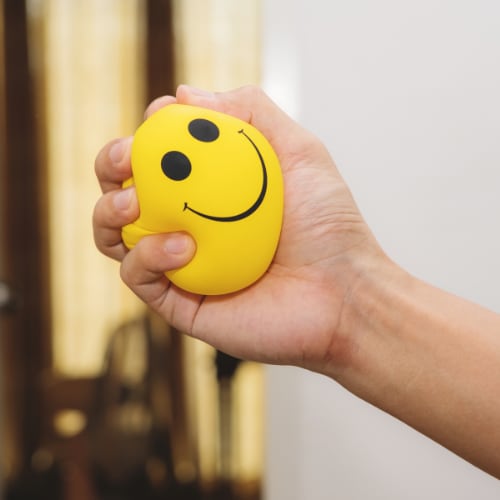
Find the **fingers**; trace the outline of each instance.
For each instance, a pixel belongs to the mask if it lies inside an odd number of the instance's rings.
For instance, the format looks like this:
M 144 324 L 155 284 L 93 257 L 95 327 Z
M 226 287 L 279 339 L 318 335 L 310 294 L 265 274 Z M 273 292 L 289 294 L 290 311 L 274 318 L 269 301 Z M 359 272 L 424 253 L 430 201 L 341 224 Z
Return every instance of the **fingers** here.
M 133 137 L 127 137 L 109 142 L 98 154 L 95 161 L 95 170 L 103 195 L 96 203 L 93 216 L 93 226 L 94 240 L 97 247 L 103 254 L 117 260 L 122 260 L 127 252 L 121 236 L 121 227 L 137 219 L 139 215 L 139 208 L 134 187 L 122 189 L 123 181 L 131 177 L 130 152 Z
M 164 273 L 167 271 L 179 268 L 187 264 L 195 254 L 196 249 L 194 241 L 187 233 L 177 232 L 178 233 L 158 234 L 142 238 L 134 248 L 123 260 L 121 268 L 121 276 L 124 282 L 147 304 L 157 310 L 161 308 L 169 287 L 169 282 Z
M 127 252 L 121 236 L 121 228 L 137 219 L 140 213 L 134 188 L 122 189 L 123 182 L 132 176 L 130 155 L 133 137 L 126 137 L 114 140 L 105 145 L 98 154 L 95 161 L 95 170 L 101 189 L 104 194 L 95 206 L 93 220 L 94 239 L 97 247 L 102 253 L 116 260 L 122 260 Z M 163 96 L 152 102 L 148 107 L 145 114 L 146 118 L 162 107 L 175 102 L 175 98 L 171 96 Z
M 130 187 L 126 189 L 118 189 L 105 193 L 97 202 L 94 210 L 93 221 L 94 240 L 97 247 L 102 253 L 116 260 L 122 260 L 127 252 L 126 248 L 122 241 L 121 228 L 137 219 L 139 215 L 139 207 L 134 187 Z

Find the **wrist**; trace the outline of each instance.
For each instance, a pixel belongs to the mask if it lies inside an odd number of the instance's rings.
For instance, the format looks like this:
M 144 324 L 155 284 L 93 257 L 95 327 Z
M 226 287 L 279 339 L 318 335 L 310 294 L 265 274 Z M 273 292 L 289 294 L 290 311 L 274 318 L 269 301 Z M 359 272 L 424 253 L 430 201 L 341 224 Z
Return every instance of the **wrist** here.
M 391 363 L 399 355 L 396 351 L 400 346 L 396 339 L 405 320 L 407 308 L 411 307 L 410 300 L 415 279 L 387 257 L 381 250 L 369 258 L 365 257 L 352 273 L 351 281 L 346 289 L 337 327 L 334 333 L 328 356 L 332 361 L 324 372 L 361 397 L 371 400 L 377 398 L 374 394 L 380 384 L 388 384 L 392 377 L 386 372 L 392 370 Z M 342 350 L 342 357 L 339 364 L 338 345 L 348 346 Z

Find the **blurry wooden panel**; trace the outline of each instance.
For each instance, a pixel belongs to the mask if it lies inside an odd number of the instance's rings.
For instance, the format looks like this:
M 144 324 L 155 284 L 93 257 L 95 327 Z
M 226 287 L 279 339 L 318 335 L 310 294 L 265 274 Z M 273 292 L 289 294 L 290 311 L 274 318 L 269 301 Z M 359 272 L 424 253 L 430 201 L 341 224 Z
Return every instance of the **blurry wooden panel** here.
M 91 224 L 93 207 L 100 193 L 94 174 L 93 163 L 98 150 L 111 138 L 132 134 L 141 120 L 144 107 L 144 2 L 137 0 L 46 0 L 31 2 L 33 58 L 39 71 L 39 107 L 44 111 L 49 193 L 49 218 L 54 368 L 61 373 L 74 376 L 90 375 L 99 371 L 108 334 L 121 321 L 136 314 L 143 307 L 120 282 L 117 264 L 99 254 L 94 246 Z
M 173 10 L 176 21 L 174 25 L 174 32 L 176 43 L 176 73 L 178 81 L 207 89 L 220 91 L 245 85 L 260 83 L 261 47 L 260 0 L 173 0 Z

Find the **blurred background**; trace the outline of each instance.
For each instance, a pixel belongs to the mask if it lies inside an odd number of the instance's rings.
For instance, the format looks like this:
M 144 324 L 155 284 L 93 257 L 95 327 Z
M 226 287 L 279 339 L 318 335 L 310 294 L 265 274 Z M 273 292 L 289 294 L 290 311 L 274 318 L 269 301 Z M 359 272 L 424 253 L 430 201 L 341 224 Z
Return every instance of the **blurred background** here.
M 0 490 L 7 499 L 263 498 L 271 500 L 469 499 L 494 500 L 500 498 L 500 483 L 397 420 L 349 394 L 329 379 L 300 369 L 242 363 L 179 335 L 146 311 L 119 282 L 118 265 L 99 255 L 93 245 L 89 218 L 99 193 L 93 173 L 93 160 L 100 147 L 111 138 L 134 133 L 147 103 L 156 96 L 173 92 L 179 82 L 219 91 L 248 83 L 259 83 L 284 109 L 325 141 L 380 243 L 393 259 L 418 277 L 500 312 L 500 234 L 497 229 L 500 210 L 500 4 L 494 0 L 377 0 L 2 0 L 0 14 L 0 320 L 1 331 Z
M 205 88 L 227 88 L 260 81 L 260 4 L 254 1 L 134 0 L 4 0 L 0 4 L 1 235 L 2 327 L 2 385 L 1 482 L 4 498 L 84 499 L 209 498 L 260 498 L 263 457 L 263 391 L 261 366 L 241 362 L 178 334 L 152 316 L 120 282 L 117 264 L 99 255 L 92 243 L 91 213 L 99 192 L 92 165 L 98 150 L 111 138 L 133 134 L 149 101 L 158 96 L 175 93 L 176 84 L 186 81 Z

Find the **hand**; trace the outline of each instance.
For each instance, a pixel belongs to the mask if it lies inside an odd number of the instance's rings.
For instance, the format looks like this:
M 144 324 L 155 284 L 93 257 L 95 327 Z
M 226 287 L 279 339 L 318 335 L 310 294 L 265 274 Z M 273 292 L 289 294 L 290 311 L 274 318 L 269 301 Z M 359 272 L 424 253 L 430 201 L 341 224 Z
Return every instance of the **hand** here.
M 359 276 L 375 266 L 385 258 L 361 216 L 346 185 L 340 176 L 330 156 L 320 141 L 288 117 L 259 88 L 247 87 L 225 93 L 215 94 L 180 86 L 175 97 L 167 96 L 154 101 L 146 111 L 146 117 L 163 106 L 176 102 L 209 108 L 235 116 L 252 124 L 266 136 L 274 148 L 281 162 L 285 189 L 285 209 L 281 239 L 274 259 L 266 274 L 256 283 L 244 290 L 224 296 L 201 296 L 185 292 L 169 282 L 163 272 L 186 265 L 195 253 L 195 242 L 185 233 L 160 234 L 143 238 L 132 251 L 127 251 L 121 239 L 120 227 L 138 218 L 139 209 L 133 188 L 121 189 L 122 181 L 131 176 L 130 157 L 131 138 L 111 142 L 102 149 L 96 160 L 96 173 L 104 194 L 97 203 L 93 217 L 95 242 L 102 253 L 121 261 L 121 278 L 143 301 L 176 328 L 236 357 L 278 364 L 291 364 L 331 374 L 332 364 L 340 368 L 348 361 L 355 341 L 350 334 L 343 334 L 341 328 L 343 306 Z

